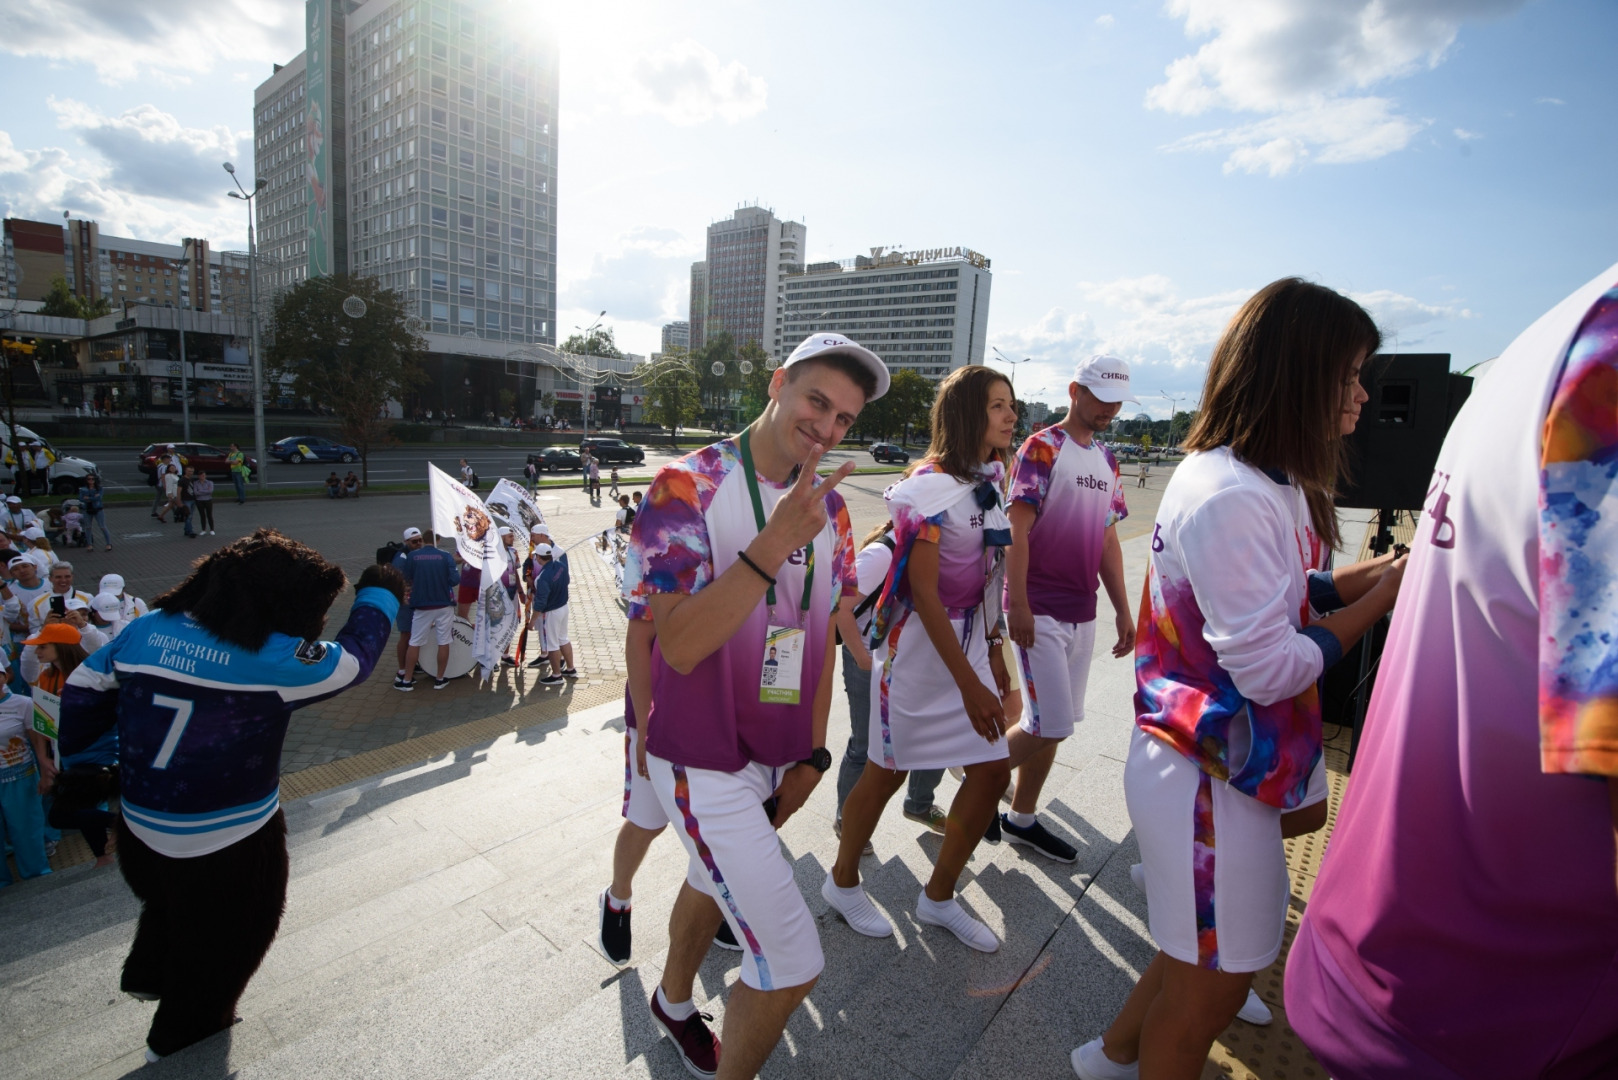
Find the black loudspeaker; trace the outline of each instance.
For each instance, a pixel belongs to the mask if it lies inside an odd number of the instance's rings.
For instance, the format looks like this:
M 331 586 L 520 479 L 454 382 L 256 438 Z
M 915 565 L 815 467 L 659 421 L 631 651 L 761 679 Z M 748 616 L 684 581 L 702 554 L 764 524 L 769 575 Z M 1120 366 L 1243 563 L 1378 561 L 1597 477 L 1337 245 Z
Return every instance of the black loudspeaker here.
M 1471 392 L 1472 378 L 1450 372 L 1450 354 L 1378 354 L 1366 363 L 1362 377 L 1371 399 L 1365 403 L 1356 429 L 1349 439 L 1349 477 L 1336 502 L 1340 508 L 1419 511 L 1422 507 L 1436 460 L 1450 425 Z

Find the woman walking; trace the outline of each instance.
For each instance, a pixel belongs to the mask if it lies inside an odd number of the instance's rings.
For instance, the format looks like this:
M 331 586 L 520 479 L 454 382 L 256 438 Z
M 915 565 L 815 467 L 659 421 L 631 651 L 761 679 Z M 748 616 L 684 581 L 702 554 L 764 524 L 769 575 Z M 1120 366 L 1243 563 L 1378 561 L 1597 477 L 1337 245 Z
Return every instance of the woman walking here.
M 1136 649 L 1136 729 L 1126 765 L 1125 795 L 1141 854 L 1151 933 L 1160 948 L 1106 1034 L 1071 1053 L 1072 1067 L 1085 1080 L 1166 1079 L 1200 1077 L 1213 1041 L 1245 1003 L 1253 974 L 1274 962 L 1282 942 L 1290 887 L 1282 839 L 1321 828 L 1327 812 L 1318 680 L 1395 602 L 1405 562 L 1391 556 L 1330 571 L 1324 569 L 1338 537 L 1332 493 L 1344 468 L 1344 436 L 1353 430 L 1366 395 L 1360 384 L 1360 368 L 1381 342 L 1373 321 L 1356 303 L 1326 288 L 1285 278 L 1259 291 L 1234 316 L 1213 352 L 1197 419 L 1184 444 L 1191 452 L 1171 474 L 1157 517 Z
M 196 510 L 198 532 L 215 535 L 215 527 L 213 511 L 213 500 L 215 483 L 200 471 L 192 483 L 191 490 Z
M 1014 435 L 1017 413 L 1009 381 L 990 368 L 975 366 L 958 369 L 941 383 L 931 416 L 932 440 L 927 458 L 885 494 L 894 526 L 895 554 L 872 630 L 873 650 L 867 765 L 843 805 L 839 854 L 821 889 L 824 897 L 860 934 L 889 936 L 893 928 L 860 887 L 859 860 L 884 808 L 912 770 L 964 767 L 965 777 L 952 804 L 934 871 L 917 901 L 917 920 L 946 928 L 975 950 L 995 952 L 1000 943 L 989 927 L 966 912 L 954 897 L 958 877 L 989 824 L 1010 778 L 1002 695 L 1008 684 L 1003 652 L 1000 607 L 1004 549 L 1011 543 L 1002 490 L 1005 456 Z
M 159 479 L 162 496 L 162 507 L 155 515 L 161 523 L 167 523 L 167 519 L 164 515 L 171 511 L 178 515 L 183 512 L 179 497 L 179 467 L 171 463 L 163 470 Z

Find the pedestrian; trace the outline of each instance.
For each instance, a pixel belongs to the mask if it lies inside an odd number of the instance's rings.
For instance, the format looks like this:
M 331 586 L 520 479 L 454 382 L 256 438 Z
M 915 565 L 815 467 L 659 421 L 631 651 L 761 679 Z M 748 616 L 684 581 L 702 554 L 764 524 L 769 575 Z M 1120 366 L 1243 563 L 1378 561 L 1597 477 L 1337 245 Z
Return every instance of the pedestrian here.
M 475 475 L 474 471 L 465 458 L 461 458 L 459 464 L 459 472 L 462 482 L 466 487 L 471 488 L 475 487 Z
M 94 547 L 96 526 L 100 527 L 106 551 L 111 551 L 113 547 L 110 532 L 105 519 L 104 493 L 98 474 L 93 471 L 86 474 L 83 486 L 79 488 L 78 495 L 86 521 L 86 540 L 89 547 Z
M 196 538 L 196 502 L 194 490 L 196 476 L 193 467 L 187 465 L 183 474 L 179 479 L 177 485 L 177 515 L 184 525 L 184 537 L 189 538 Z
M 625 534 L 630 533 L 636 513 L 630 506 L 630 498 L 626 495 L 618 495 L 617 500 L 619 507 L 615 515 L 615 528 L 617 532 Z
M 414 691 L 414 672 L 421 648 L 432 635 L 437 647 L 437 662 L 433 685 L 434 690 L 443 690 L 448 684 L 446 673 L 456 611 L 456 589 L 459 576 L 453 555 L 439 548 L 423 544 L 409 550 L 401 572 L 411 596 L 412 624 L 410 640 L 402 666 L 402 674 L 395 679 L 394 689 L 405 692 Z
M 594 454 L 589 458 L 588 471 L 588 482 L 590 497 L 593 502 L 599 503 L 601 496 L 601 482 L 599 461 Z
M 875 643 L 868 761 L 844 805 L 838 858 L 822 884 L 822 895 L 858 933 L 882 937 L 893 934 L 891 923 L 872 904 L 860 884 L 859 860 L 884 808 L 912 768 L 962 767 L 966 776 L 952 804 L 933 874 L 916 900 L 916 919 L 948 930 L 973 950 L 996 952 L 1000 943 L 991 929 L 960 906 L 955 896 L 958 878 L 993 818 L 1009 777 L 1002 696 L 1009 687 L 1002 651 L 1003 627 L 999 607 L 1004 548 L 1012 543 L 1003 503 L 1004 462 L 1018 423 L 1014 395 L 1004 375 L 985 366 L 959 368 L 940 383 L 932 414 L 930 452 L 908 476 L 885 494 L 894 525 L 895 555 L 871 631 Z M 893 647 L 904 630 L 905 650 Z
M 197 529 L 212 536 L 216 534 L 213 509 L 214 482 L 200 471 L 192 481 L 191 490 L 194 506 L 197 516 Z
M 56 458 L 41 443 L 36 441 L 32 445 L 32 473 L 30 479 L 30 493 L 35 485 L 41 494 L 49 495 L 50 491 L 49 474 L 50 467 Z
M 15 544 L 20 544 L 27 529 L 38 525 L 38 519 L 33 511 L 24 507 L 22 498 L 12 495 L 5 499 L 5 512 L 2 520 L 5 534 Z
M 153 514 L 162 523 L 167 523 L 166 513 L 173 512 L 178 519 L 181 513 L 179 479 L 180 481 L 179 465 L 169 464 L 162 468 L 161 476 L 160 499 L 162 508 Z
M 1137 486 L 1143 488 L 1147 486 L 1150 470 L 1150 464 L 1147 459 L 1143 456 L 1140 460 L 1138 467 L 1138 481 Z
M 0 685 L 0 840 L 9 843 L 21 877 L 27 879 L 51 873 L 45 842 L 46 815 L 42 800 L 41 759 L 34 749 L 33 704 L 28 696 L 11 692 L 9 685 Z M 4 857 L 0 857 L 0 889 L 12 883 L 10 870 Z
M 616 500 L 619 496 L 619 470 L 615 463 L 610 470 L 610 479 L 609 496 Z
M 118 823 L 118 856 L 123 875 L 142 906 L 133 944 L 122 969 L 120 988 L 138 999 L 159 1001 L 145 1042 L 149 1062 L 233 1026 L 237 1002 L 274 939 L 284 909 L 289 866 L 279 794 L 281 751 L 293 709 L 317 703 L 365 680 L 384 648 L 403 584 L 389 567 L 369 566 L 360 576 L 350 615 L 334 641 L 317 640 L 331 606 L 347 584 L 342 571 L 313 550 L 266 528 L 202 557 L 186 580 L 157 599 L 150 633 L 122 634 L 75 670 L 62 696 L 60 747 L 64 755 L 82 751 L 115 727 L 121 748 L 122 814 Z
M 405 665 L 412 629 L 412 609 L 410 605 L 410 592 L 408 578 L 395 625 L 398 635 L 396 647 L 397 670 L 396 682 L 413 677 L 413 670 L 407 672 Z M 423 545 L 425 541 L 421 529 L 409 526 L 402 533 L 402 547 L 398 547 L 389 564 L 401 573 L 402 579 L 404 566 L 410 553 Z
M 836 785 L 837 801 L 833 824 L 834 836 L 841 838 L 843 805 L 863 772 L 868 759 L 872 656 L 866 644 L 875 609 L 893 561 L 894 547 L 891 519 L 878 526 L 859 545 L 855 561 L 858 595 L 849 599 L 838 611 L 839 635 L 842 641 L 842 677 L 850 715 L 850 735 L 841 760 Z M 942 835 L 945 831 L 947 814 L 933 802 L 944 768 L 910 770 L 902 814 Z M 869 839 L 862 849 L 862 855 L 875 855 Z
M 227 465 L 235 491 L 237 504 L 244 504 L 246 500 L 246 481 L 250 471 L 246 461 L 246 456 L 236 443 L 232 442 L 229 446 L 229 451 L 226 458 Z
M 1618 473 L 1618 409 L 1618 271 L 1607 268 L 1518 336 L 1474 385 L 1439 452 L 1345 799 L 1287 963 L 1284 998 L 1288 1019 L 1331 1075 L 1351 1080 L 1456 1080 L 1461 1077 L 1611 1076 L 1618 1065 L 1618 899 L 1615 895 L 1614 838 L 1618 812 L 1618 700 L 1612 631 L 1618 624 Z
M 1008 759 L 1016 778 L 1011 809 L 994 822 L 1011 842 L 1027 846 L 1056 862 L 1075 862 L 1078 849 L 1050 831 L 1035 818 L 1039 799 L 1060 745 L 1083 719 L 1089 670 L 1097 631 L 1097 591 L 1103 586 L 1113 609 L 1116 638 L 1111 654 L 1118 659 L 1134 651 L 1135 616 L 1124 588 L 1123 559 L 1116 523 L 1127 516 L 1118 462 L 1096 437 L 1107 429 L 1126 401 L 1132 402 L 1129 363 L 1115 356 L 1095 355 L 1079 363 L 1069 387 L 1069 409 L 1063 422 L 1032 434 L 1017 452 L 1009 493 L 1013 544 L 1006 563 L 1007 629 L 1028 687 L 1026 715 L 1008 734 Z
M 1283 941 L 1290 891 L 1283 839 L 1321 828 L 1327 811 L 1318 680 L 1394 604 L 1405 562 L 1394 556 L 1324 571 L 1339 534 L 1332 496 L 1365 393 L 1359 382 L 1361 366 L 1377 350 L 1381 335 L 1361 306 L 1327 288 L 1285 278 L 1263 288 L 1240 307 L 1213 350 L 1199 412 L 1156 515 L 1136 652 L 1136 726 L 1124 773 L 1125 796 L 1141 855 L 1149 929 L 1159 949 L 1106 1033 L 1074 1050 L 1069 1061 L 1080 1078 L 1200 1076 L 1213 1041 L 1246 1002 L 1254 973 L 1273 964 Z
M 360 479 L 351 469 L 342 480 L 342 498 L 358 498 L 360 494 Z
M 537 492 L 537 488 L 539 476 L 539 469 L 531 454 L 526 462 L 524 469 L 524 474 L 530 494 Z
M 657 637 L 646 716 L 648 773 L 666 816 L 675 823 L 691 860 L 671 917 L 669 951 L 650 1007 L 654 1024 L 674 1042 L 688 1071 L 713 1076 L 720 1067 L 720 1045 L 692 1001 L 694 979 L 718 926 L 712 900 L 744 949 L 740 977 L 725 1008 L 724 1076 L 752 1077 L 774 1049 L 788 1020 L 816 982 L 824 965 L 817 929 L 774 831 L 800 809 L 832 761 L 824 743 L 833 645 L 832 608 L 855 590 L 851 527 L 837 484 L 853 470 L 850 461 L 822 480 L 814 471 L 826 448 L 836 446 L 867 402 L 887 392 L 889 375 L 877 355 L 837 334 L 824 333 L 804 341 L 772 376 L 764 413 L 738 437 L 718 442 L 658 470 L 632 534 L 623 581 L 630 619 L 653 621 Z M 789 662 L 766 669 L 767 641 L 784 650 Z
M 594 457 L 587 446 L 581 450 L 581 488 L 587 493 L 590 488 L 590 469 Z
M 554 686 L 578 677 L 568 630 L 570 569 L 567 555 L 546 542 L 535 546 L 531 556 L 533 563 L 533 617 L 539 624 L 541 647 L 539 658 L 529 664 L 529 668 L 537 668 L 548 661 L 550 672 L 539 680 L 541 685 Z

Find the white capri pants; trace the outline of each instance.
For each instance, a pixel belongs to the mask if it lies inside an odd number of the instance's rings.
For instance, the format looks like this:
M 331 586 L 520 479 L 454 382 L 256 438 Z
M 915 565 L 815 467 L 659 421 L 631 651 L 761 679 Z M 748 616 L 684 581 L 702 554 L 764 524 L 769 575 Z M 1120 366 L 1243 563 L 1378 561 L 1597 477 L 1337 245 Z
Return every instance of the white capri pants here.
M 564 605 L 551 611 L 540 613 L 541 650 L 546 654 L 557 652 L 565 645 L 569 643 L 568 627 L 569 615 L 569 605 Z
M 451 643 L 455 609 L 452 605 L 438 608 L 418 609 L 413 612 L 410 645 L 418 647 L 427 644 L 429 631 L 434 631 L 437 645 L 447 645 Z
M 625 736 L 625 774 L 622 816 L 636 826 L 652 831 L 660 830 L 669 824 L 670 820 L 663 807 L 650 780 L 642 777 L 635 767 L 636 749 L 640 738 L 638 728 L 627 728 Z M 648 772 L 650 772 L 650 758 L 648 758 Z
M 1077 723 L 1083 719 L 1085 698 L 1097 624 L 1094 619 L 1083 623 L 1062 622 L 1050 616 L 1035 614 L 1035 644 L 1030 648 L 1015 647 L 1025 687 L 1025 707 L 1019 725 L 1027 734 L 1061 740 L 1071 735 Z

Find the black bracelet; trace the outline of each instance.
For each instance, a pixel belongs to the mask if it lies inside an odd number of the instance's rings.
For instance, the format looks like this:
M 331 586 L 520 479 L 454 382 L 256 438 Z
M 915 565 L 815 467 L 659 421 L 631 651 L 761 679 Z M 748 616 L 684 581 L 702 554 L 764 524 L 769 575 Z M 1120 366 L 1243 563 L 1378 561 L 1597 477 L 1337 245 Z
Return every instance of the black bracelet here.
M 740 560 L 757 574 L 772 587 L 777 584 L 776 579 L 767 573 L 759 566 L 743 551 L 738 551 L 737 554 Z

